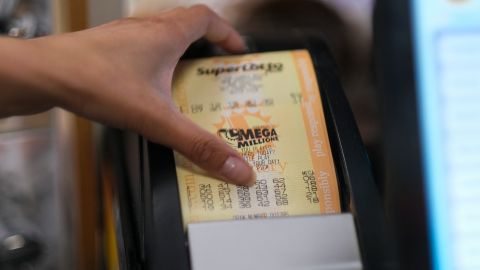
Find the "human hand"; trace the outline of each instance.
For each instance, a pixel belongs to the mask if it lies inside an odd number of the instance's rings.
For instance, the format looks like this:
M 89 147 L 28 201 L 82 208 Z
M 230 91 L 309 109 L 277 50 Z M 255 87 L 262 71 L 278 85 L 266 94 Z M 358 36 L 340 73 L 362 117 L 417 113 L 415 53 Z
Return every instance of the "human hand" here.
M 232 52 L 241 52 L 245 50 L 245 46 L 239 34 L 227 23 L 205 6 L 194 6 L 190 8 L 178 8 L 167 12 L 145 17 L 121 19 L 101 26 L 78 32 L 23 41 L 15 41 L 30 55 L 25 73 L 35 72 L 35 77 L 29 85 L 20 87 L 25 98 L 17 97 L 16 102 L 25 104 L 17 113 L 30 113 L 58 106 L 88 118 L 119 128 L 131 130 L 143 135 L 151 141 L 171 147 L 217 178 L 239 185 L 252 185 L 255 181 L 255 173 L 239 154 L 216 136 L 202 129 L 181 114 L 172 102 L 171 92 L 172 76 L 178 60 L 192 42 L 202 37 Z M 6 96 L 15 94 L 9 92 Z

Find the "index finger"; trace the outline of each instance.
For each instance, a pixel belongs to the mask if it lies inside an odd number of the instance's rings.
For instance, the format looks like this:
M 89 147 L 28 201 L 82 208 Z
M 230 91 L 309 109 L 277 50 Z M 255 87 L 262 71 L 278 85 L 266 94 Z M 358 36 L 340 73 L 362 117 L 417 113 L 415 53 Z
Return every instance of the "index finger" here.
M 246 46 L 240 34 L 226 21 L 220 17 L 208 7 L 204 5 L 195 5 L 191 7 L 177 12 L 173 11 L 174 18 L 176 22 L 181 29 L 188 43 L 191 43 L 203 37 L 204 37 L 209 41 L 216 44 L 226 50 L 232 52 L 243 52 L 246 50 Z

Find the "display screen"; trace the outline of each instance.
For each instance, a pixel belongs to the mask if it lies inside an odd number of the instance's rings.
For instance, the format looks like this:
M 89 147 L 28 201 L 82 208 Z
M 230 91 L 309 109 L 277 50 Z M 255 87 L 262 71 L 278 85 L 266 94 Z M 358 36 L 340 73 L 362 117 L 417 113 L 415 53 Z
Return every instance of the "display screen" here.
M 416 62 L 416 72 L 422 141 L 423 162 L 425 169 L 427 203 L 429 214 L 429 227 L 432 256 L 434 269 L 480 269 L 480 84 L 480 0 L 412 0 L 413 16 L 414 49 Z

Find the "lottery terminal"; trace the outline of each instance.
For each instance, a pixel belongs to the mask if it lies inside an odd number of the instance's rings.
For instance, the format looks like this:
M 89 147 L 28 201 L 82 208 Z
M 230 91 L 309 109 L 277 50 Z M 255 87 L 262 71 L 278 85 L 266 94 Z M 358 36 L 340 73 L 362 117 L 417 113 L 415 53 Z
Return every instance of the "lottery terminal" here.
M 374 44 L 376 87 L 380 93 L 383 120 L 386 178 L 386 202 L 375 180 L 372 166 L 344 91 L 336 63 L 321 33 L 297 29 L 273 29 L 245 34 L 249 49 L 246 54 L 228 55 L 206 42 L 198 42 L 188 49 L 175 72 L 172 95 L 179 110 L 187 117 L 231 146 L 254 168 L 258 179 L 252 187 L 237 186 L 220 181 L 202 171 L 181 155 L 135 134 L 107 129 L 103 146 L 106 150 L 101 166 L 111 170 L 112 198 L 115 220 L 115 241 L 121 269 L 170 269 L 189 270 L 254 269 L 480 269 L 480 261 L 474 255 L 478 247 L 478 212 L 474 206 L 476 199 L 470 196 L 469 190 L 478 188 L 478 171 L 472 170 L 474 164 L 455 154 L 465 148 L 465 143 L 473 140 L 478 124 L 471 115 L 479 112 L 472 101 L 478 98 L 480 47 L 478 14 L 480 1 L 423 1 L 377 1 L 374 19 Z M 442 155 L 446 148 L 453 150 L 453 155 Z M 446 205 L 447 198 L 456 200 L 450 205 Z M 478 157 L 479 150 L 467 152 Z M 470 117 L 460 116 L 468 110 Z M 464 82 L 458 87 L 458 78 Z

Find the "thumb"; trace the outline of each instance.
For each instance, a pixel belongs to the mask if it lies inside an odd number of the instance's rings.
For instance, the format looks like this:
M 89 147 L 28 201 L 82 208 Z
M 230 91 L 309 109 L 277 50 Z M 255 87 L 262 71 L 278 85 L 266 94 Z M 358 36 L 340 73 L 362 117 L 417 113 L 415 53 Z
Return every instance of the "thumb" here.
M 165 128 L 161 131 L 160 140 L 156 140 L 165 145 L 169 146 L 212 175 L 224 181 L 237 185 L 251 186 L 256 182 L 256 174 L 246 161 L 233 149 L 218 137 L 206 131 L 195 124 L 176 110 L 172 110 L 168 117 L 163 117 L 161 126 Z

